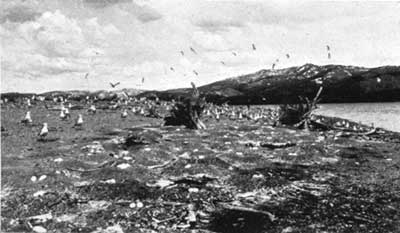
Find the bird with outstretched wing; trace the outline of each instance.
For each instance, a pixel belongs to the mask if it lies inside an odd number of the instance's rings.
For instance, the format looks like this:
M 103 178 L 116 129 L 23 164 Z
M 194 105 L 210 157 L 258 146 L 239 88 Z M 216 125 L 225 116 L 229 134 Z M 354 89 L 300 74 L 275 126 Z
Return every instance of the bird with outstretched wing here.
M 197 53 L 194 48 L 190 47 L 190 49 L 194 54 L 198 54 Z
M 112 88 L 114 88 L 120 84 L 120 82 L 114 83 L 114 84 L 110 82 L 109 84 L 110 84 Z

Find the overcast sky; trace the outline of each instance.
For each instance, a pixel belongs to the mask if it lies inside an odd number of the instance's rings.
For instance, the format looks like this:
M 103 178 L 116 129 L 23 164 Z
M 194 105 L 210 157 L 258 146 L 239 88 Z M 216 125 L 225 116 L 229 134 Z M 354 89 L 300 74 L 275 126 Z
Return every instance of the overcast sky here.
M 200 0 L 195 1 L 131 0 L 31 0 L 19 1 L 3 0 L 0 17 L 1 51 L 1 91 L 40 92 L 52 90 L 83 89 L 110 89 L 109 82 L 121 82 L 120 88 L 165 89 L 188 86 L 192 80 L 199 85 L 234 76 L 270 68 L 274 62 L 277 69 L 307 63 L 322 64 L 338 64 L 364 66 L 400 65 L 400 5 L 399 1 L 387 2 L 370 2 L 290 1 Z M 330 46 L 331 59 L 328 58 L 326 45 Z

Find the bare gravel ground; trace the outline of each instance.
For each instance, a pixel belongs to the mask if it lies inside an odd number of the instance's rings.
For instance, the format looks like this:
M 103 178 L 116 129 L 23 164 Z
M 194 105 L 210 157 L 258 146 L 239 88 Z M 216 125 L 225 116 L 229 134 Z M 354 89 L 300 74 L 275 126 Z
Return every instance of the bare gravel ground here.
M 30 107 L 34 126 L 24 126 L 20 122 L 28 108 L 9 105 L 2 105 L 1 122 L 5 129 L 1 136 L 1 182 L 1 231 L 7 232 L 143 232 L 400 232 L 400 143 L 382 138 L 338 137 L 338 131 L 311 132 L 281 127 L 273 127 L 261 121 L 233 120 L 223 118 L 219 121 L 206 119 L 207 130 L 198 131 L 177 127 L 163 127 L 161 119 L 149 118 L 130 113 L 126 119 L 121 119 L 119 110 L 100 110 L 94 115 L 90 115 L 84 110 L 71 111 L 72 119 L 82 112 L 85 123 L 82 129 L 72 128 L 73 120 L 59 121 L 59 112 L 46 109 L 41 105 Z M 48 122 L 50 129 L 49 135 L 43 143 L 36 140 L 42 122 Z M 270 148 L 265 146 L 276 142 L 289 143 L 286 148 Z M 128 136 L 136 143 L 126 143 Z

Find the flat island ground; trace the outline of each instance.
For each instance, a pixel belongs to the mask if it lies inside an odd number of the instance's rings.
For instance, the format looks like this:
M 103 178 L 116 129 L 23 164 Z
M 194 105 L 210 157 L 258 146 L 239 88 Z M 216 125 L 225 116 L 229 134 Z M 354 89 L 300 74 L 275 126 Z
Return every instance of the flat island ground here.
M 1 105 L 1 232 L 234 232 L 400 232 L 400 136 L 390 131 L 368 135 L 344 132 L 340 130 L 304 130 L 283 126 L 273 126 L 268 119 L 232 119 L 229 115 L 221 115 L 220 120 L 206 115 L 201 118 L 208 129 L 192 130 L 177 126 L 163 126 L 163 119 L 150 116 L 145 104 L 135 103 L 129 107 L 141 106 L 146 110 L 141 113 L 128 112 L 127 118 L 121 118 L 121 109 L 109 109 L 100 105 L 111 106 L 111 102 L 98 104 L 96 114 L 88 114 L 89 105 L 81 103 L 72 103 L 83 107 L 70 110 L 71 119 L 60 121 L 58 104 L 46 101 L 36 103 L 31 106 L 9 103 Z M 45 139 L 39 141 L 37 135 L 44 121 L 48 123 L 49 133 Z M 20 122 L 28 110 L 31 114 L 33 123 L 26 126 Z M 81 113 L 84 121 L 82 127 L 73 127 L 74 120 Z M 163 104 L 157 106 L 163 113 Z

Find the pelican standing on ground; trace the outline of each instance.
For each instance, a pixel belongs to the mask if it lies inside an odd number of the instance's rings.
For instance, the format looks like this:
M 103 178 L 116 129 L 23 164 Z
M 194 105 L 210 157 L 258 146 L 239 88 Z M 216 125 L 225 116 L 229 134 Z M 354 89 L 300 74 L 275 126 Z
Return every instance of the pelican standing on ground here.
M 65 110 L 66 109 L 61 109 L 60 113 L 60 117 L 63 121 L 64 120 L 66 119 Z
M 22 120 L 21 121 L 21 122 L 26 124 L 31 123 L 32 123 L 32 121 L 30 111 L 27 111 L 27 112 L 24 119 Z
M 83 123 L 83 121 L 82 114 L 79 114 L 74 126 L 75 127 L 82 127 Z
M 64 113 L 66 118 L 70 118 L 71 116 L 68 108 L 65 108 L 65 109 Z
M 47 123 L 43 123 L 43 126 L 41 130 L 38 135 L 40 138 L 41 139 L 45 138 L 48 134 L 49 130 L 48 132 L 48 127 Z
M 127 111 L 125 108 L 121 114 L 121 118 L 126 118 L 128 115 Z
M 95 114 L 96 113 L 96 109 L 95 105 L 92 104 L 89 109 L 88 111 L 91 113 Z

